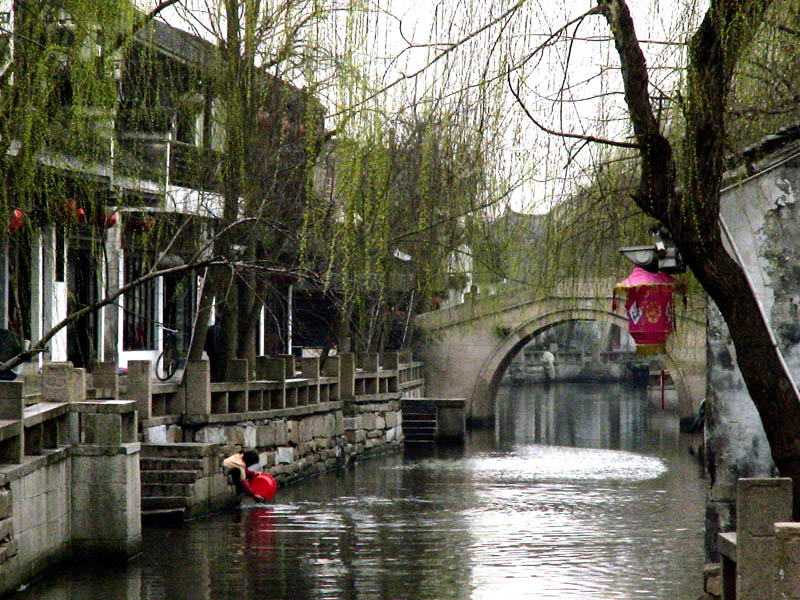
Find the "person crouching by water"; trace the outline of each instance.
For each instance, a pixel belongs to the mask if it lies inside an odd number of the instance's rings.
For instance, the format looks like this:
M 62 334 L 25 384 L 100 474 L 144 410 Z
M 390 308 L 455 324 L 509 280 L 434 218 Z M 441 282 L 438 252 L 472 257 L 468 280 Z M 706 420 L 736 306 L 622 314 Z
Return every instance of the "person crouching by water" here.
M 249 481 L 259 473 L 249 469 L 249 467 L 259 464 L 259 454 L 254 450 L 246 450 L 234 454 L 223 460 L 223 465 L 228 482 L 235 487 L 236 492 L 240 495 L 244 494 L 254 498 L 258 502 L 263 502 L 265 498 L 253 492 L 250 486 Z

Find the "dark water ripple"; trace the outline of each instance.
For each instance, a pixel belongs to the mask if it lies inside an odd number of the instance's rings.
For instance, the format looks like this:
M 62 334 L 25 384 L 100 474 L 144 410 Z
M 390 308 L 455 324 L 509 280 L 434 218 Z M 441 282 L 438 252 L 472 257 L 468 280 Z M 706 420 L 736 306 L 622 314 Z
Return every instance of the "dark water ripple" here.
M 564 387 L 559 389 L 513 388 L 502 391 L 498 433 L 475 432 L 465 448 L 412 453 L 364 462 L 355 469 L 281 490 L 274 504 L 199 520 L 177 529 L 145 529 L 143 556 L 122 569 L 97 569 L 79 562 L 17 594 L 19 600 L 115 599 L 138 600 L 328 599 L 537 600 L 635 599 L 694 600 L 701 593 L 703 485 L 686 445 L 698 442 L 678 434 L 674 418 L 650 412 L 636 393 L 606 387 L 599 391 Z

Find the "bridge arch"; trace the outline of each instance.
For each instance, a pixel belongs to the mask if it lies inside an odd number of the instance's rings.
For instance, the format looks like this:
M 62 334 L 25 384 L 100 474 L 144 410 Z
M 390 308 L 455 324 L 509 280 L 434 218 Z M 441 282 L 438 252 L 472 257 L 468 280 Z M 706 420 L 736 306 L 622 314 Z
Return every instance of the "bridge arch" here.
M 627 318 L 619 314 L 601 310 L 584 308 L 556 310 L 542 315 L 518 327 L 499 343 L 486 359 L 479 372 L 471 396 L 471 414 L 476 417 L 483 416 L 491 418 L 494 413 L 497 391 L 501 381 L 509 365 L 518 352 L 537 334 L 558 324 L 573 321 L 597 321 L 615 324 L 627 330 Z M 677 386 L 685 386 L 685 382 L 678 382 L 681 378 L 681 371 L 670 357 L 667 355 L 662 357 L 667 367 L 674 376 Z
M 414 322 L 424 333 L 424 341 L 416 350 L 424 364 L 427 396 L 432 397 L 450 397 L 463 398 L 467 401 L 468 416 L 473 422 L 490 421 L 494 418 L 494 405 L 497 389 L 510 360 L 535 334 L 559 323 L 586 320 L 613 323 L 627 329 L 627 319 L 623 312 L 611 312 L 611 291 L 615 282 L 586 280 L 582 282 L 569 282 L 551 290 L 533 291 L 529 288 L 509 289 L 487 297 L 471 297 L 461 304 L 419 315 Z M 694 413 L 705 396 L 705 362 L 706 356 L 705 305 L 678 312 L 676 332 L 668 339 L 668 353 L 663 359 L 675 382 L 678 399 L 678 410 L 683 417 Z

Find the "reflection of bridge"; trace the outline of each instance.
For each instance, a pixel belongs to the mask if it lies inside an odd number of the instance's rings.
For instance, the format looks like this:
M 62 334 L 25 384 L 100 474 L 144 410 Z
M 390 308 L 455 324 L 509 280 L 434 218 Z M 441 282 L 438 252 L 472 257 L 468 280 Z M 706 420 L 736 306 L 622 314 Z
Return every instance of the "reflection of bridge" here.
M 577 280 L 563 282 L 553 289 L 541 289 L 525 286 L 509 286 L 492 295 L 467 297 L 463 304 L 418 315 L 416 325 L 427 334 L 420 351 L 425 365 L 426 394 L 433 397 L 463 397 L 467 399 L 469 418 L 474 421 L 491 421 L 494 417 L 494 406 L 497 387 L 511 360 L 536 334 L 560 323 L 578 320 L 591 320 L 615 323 L 628 330 L 623 308 L 613 313 L 611 307 L 614 280 Z M 705 396 L 705 305 L 684 311 L 679 306 L 676 332 L 669 338 L 667 354 L 662 358 L 676 383 L 680 414 L 692 414 Z

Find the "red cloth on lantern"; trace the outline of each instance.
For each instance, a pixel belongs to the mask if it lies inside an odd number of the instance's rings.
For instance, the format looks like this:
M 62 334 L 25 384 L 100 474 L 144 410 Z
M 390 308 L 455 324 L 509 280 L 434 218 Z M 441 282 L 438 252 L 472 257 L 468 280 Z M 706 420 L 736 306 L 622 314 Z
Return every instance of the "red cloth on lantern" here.
M 615 286 L 614 293 L 613 309 L 616 310 L 616 294 L 619 289 L 628 292 L 625 306 L 631 335 L 636 343 L 638 354 L 651 354 L 664 353 L 667 336 L 674 330 L 675 320 L 673 297 L 673 290 L 680 284 L 670 275 L 662 272 L 652 273 L 636 266 L 627 278 Z

